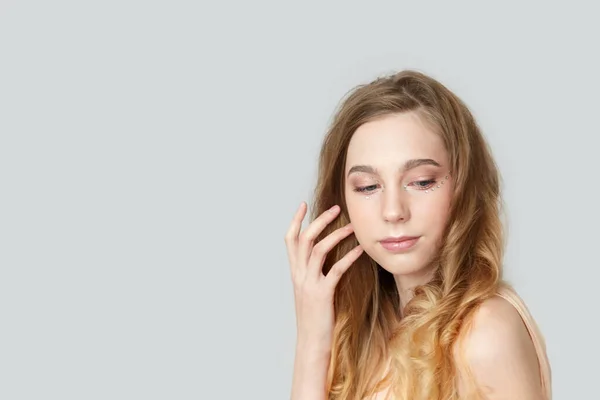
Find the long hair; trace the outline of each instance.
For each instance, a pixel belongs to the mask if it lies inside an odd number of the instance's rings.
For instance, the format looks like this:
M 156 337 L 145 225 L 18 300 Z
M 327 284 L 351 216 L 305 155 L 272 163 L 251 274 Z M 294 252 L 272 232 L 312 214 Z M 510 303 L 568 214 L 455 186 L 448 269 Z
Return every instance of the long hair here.
M 330 233 L 350 222 L 344 197 L 346 153 L 352 136 L 359 126 L 376 118 L 395 113 L 415 112 L 442 138 L 449 157 L 453 189 L 450 213 L 439 252 L 434 256 L 435 276 L 431 281 L 414 289 L 414 295 L 400 315 L 399 295 L 392 275 L 364 253 L 344 275 L 337 286 L 334 298 L 335 320 L 332 354 L 328 374 L 328 399 L 355 400 L 363 399 L 389 386 L 395 398 L 403 400 L 446 400 L 458 398 L 456 373 L 463 370 L 453 355 L 473 311 L 482 301 L 494 295 L 502 283 L 501 264 L 505 245 L 501 214 L 500 177 L 489 148 L 474 117 L 463 102 L 439 81 L 418 71 L 405 70 L 356 87 L 346 95 L 335 114 L 324 140 L 319 159 L 318 177 L 311 209 L 312 220 L 335 204 L 341 205 L 341 214 L 316 240 L 320 240 Z M 327 255 L 323 269 L 325 275 L 335 262 L 359 243 L 352 235 L 343 241 Z

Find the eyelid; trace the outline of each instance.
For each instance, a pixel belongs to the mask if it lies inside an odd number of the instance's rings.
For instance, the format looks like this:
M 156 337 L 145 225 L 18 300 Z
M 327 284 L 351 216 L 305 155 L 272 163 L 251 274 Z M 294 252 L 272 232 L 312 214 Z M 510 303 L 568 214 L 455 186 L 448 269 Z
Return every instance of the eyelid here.
M 352 186 L 357 187 L 363 187 L 381 185 L 380 180 L 368 174 L 365 177 L 365 174 L 360 174 L 358 178 L 350 179 L 349 182 Z M 440 178 L 434 173 L 430 174 L 408 177 L 402 178 L 402 185 L 410 185 L 414 183 L 424 182 L 431 181 L 435 182 L 444 178 Z
M 355 185 L 353 191 L 359 194 L 364 195 L 362 194 L 367 194 L 369 195 L 375 192 L 378 188 L 379 184 L 375 183 L 376 184 L 360 185 Z
M 355 186 L 367 186 L 373 184 L 379 184 L 379 179 L 377 179 L 371 176 L 367 175 L 362 175 L 350 180 L 350 183 Z
M 430 173 L 424 172 L 420 172 L 422 173 L 408 173 L 404 179 L 412 181 L 417 180 L 437 179 L 438 174 L 434 172 L 428 172 Z

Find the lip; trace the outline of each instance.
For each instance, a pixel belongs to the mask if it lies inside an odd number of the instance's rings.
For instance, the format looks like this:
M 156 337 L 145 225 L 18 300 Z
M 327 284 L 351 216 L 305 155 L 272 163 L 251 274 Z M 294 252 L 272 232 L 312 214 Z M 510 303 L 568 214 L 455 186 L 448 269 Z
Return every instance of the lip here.
M 414 236 L 400 236 L 398 237 L 387 237 L 381 240 L 381 242 L 402 242 L 408 240 L 417 239 L 420 237 Z
M 416 244 L 421 237 L 407 236 L 401 236 L 399 237 L 387 237 L 380 241 L 382 247 L 389 251 L 394 252 L 403 252 L 412 249 Z

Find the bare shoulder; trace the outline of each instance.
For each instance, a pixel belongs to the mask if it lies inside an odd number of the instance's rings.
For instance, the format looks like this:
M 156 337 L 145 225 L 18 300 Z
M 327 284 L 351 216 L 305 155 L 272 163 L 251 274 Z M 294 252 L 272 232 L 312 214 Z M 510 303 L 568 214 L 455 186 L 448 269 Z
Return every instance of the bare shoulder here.
M 534 345 L 525 324 L 516 308 L 502 297 L 496 296 L 486 300 L 474 311 L 466 330 L 462 334 L 454 353 L 458 363 L 466 366 L 479 386 L 487 395 L 489 399 L 543 399 L 543 393 L 540 375 L 539 363 Z M 469 378 L 459 372 L 459 381 Z
M 464 346 L 467 358 L 472 361 L 480 360 L 484 361 L 491 356 L 497 356 L 511 349 L 521 351 L 529 348 L 535 355 L 535 350 L 527 329 L 520 315 L 513 305 L 498 295 L 484 301 L 473 313 L 469 331 L 466 334 Z

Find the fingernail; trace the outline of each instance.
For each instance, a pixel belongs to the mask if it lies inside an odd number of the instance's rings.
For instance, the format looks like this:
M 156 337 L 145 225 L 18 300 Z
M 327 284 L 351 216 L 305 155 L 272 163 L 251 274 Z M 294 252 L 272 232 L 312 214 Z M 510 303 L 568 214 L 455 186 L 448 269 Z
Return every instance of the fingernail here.
M 335 206 L 331 207 L 328 211 L 332 213 L 337 212 L 339 208 L 339 206 L 337 205 L 333 205 Z

